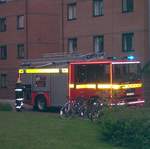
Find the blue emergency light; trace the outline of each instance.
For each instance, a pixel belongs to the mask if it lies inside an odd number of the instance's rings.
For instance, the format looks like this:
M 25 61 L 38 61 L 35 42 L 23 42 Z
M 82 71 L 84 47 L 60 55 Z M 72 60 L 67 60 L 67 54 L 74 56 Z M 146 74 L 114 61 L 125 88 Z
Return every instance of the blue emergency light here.
M 126 59 L 130 60 L 134 60 L 135 58 L 135 57 L 131 55 L 126 57 L 128 58 Z

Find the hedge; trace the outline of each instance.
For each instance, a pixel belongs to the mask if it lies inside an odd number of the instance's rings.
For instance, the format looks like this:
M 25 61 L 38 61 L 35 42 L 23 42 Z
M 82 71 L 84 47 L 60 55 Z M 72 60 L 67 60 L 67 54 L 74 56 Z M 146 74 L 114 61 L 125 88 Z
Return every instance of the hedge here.
M 104 112 L 104 115 L 100 121 L 100 123 L 99 123 L 101 127 L 100 137 L 105 141 L 115 145 L 129 148 L 134 149 L 132 148 L 139 149 L 149 149 L 150 147 L 150 109 L 148 108 L 131 108 L 123 107 L 125 108 L 120 108 L 116 109 L 108 110 Z
M 7 103 L 0 103 L 0 111 L 12 111 L 12 108 L 11 104 Z

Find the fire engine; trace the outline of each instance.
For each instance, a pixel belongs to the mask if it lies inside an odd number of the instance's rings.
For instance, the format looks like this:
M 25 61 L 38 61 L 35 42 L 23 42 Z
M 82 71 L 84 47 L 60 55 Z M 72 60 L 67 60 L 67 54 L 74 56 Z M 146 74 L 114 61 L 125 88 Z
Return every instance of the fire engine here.
M 25 102 L 31 104 L 32 106 L 40 111 L 44 111 L 49 107 L 57 106 L 62 106 L 66 101 L 66 97 L 68 97 L 68 100 L 75 100 L 79 98 L 86 100 L 97 96 L 100 100 L 105 101 L 110 105 L 144 105 L 143 90 L 143 86 L 142 82 L 141 75 L 140 61 L 134 60 L 130 55 L 130 60 L 126 59 L 121 60 L 113 59 L 104 59 L 100 56 L 86 55 L 82 56 L 81 55 L 71 56 L 66 56 L 53 57 L 45 59 L 28 60 L 24 61 L 19 71 L 19 78 L 22 82 L 25 87 Z

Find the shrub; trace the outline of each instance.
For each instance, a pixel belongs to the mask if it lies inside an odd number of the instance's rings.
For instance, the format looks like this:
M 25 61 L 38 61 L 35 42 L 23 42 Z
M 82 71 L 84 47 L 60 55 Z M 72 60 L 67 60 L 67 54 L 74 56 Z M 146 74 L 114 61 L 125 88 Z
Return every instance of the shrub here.
M 100 122 L 101 128 L 101 139 L 115 145 L 124 146 L 129 148 L 142 149 L 149 149 L 150 143 L 150 119 L 149 115 L 150 109 L 139 109 L 135 108 L 135 109 L 124 108 L 122 109 L 112 109 L 114 110 L 104 112 L 104 116 L 101 120 L 101 124 Z
M 12 106 L 8 103 L 0 103 L 0 111 L 12 111 Z

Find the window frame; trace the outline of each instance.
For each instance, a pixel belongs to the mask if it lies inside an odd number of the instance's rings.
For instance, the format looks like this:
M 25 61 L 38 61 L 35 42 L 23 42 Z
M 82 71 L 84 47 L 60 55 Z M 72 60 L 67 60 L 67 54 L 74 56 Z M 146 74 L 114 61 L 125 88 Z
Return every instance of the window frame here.
M 100 17 L 100 16 L 104 16 L 104 1 L 103 0 L 93 0 L 93 15 L 94 17 Z M 102 7 L 102 10 L 100 10 L 100 8 L 99 8 L 99 14 L 97 14 L 95 13 L 95 2 L 100 2 L 100 3 L 103 3 L 103 7 Z M 99 6 L 100 7 L 100 6 Z M 100 12 L 101 12 L 101 13 Z
M 93 37 L 93 49 L 94 53 L 99 53 L 104 52 L 104 35 L 96 35 L 94 36 Z M 96 46 L 95 43 L 97 38 L 100 38 L 98 39 L 99 41 L 100 42 L 101 38 L 103 42 L 101 43 L 98 44 L 100 44 L 99 47 L 99 49 L 102 45 L 102 49 L 96 50 Z
M 77 51 L 77 46 L 78 48 L 77 44 L 78 45 L 77 43 L 78 41 L 76 37 L 72 38 L 68 38 L 68 48 L 67 48 L 69 53 L 73 53 Z M 72 40 L 72 45 L 73 49 L 70 49 L 70 43 Z
M 77 3 L 75 2 L 73 3 L 71 3 L 67 4 L 67 19 L 68 21 L 72 21 L 77 19 Z M 70 7 L 73 9 L 74 9 L 75 6 L 75 13 L 72 14 L 71 19 L 70 16 L 70 10 L 69 12 Z M 73 10 L 72 10 L 72 11 L 73 11 Z
M 7 28 L 7 22 L 5 21 L 7 21 L 6 17 L 4 17 L 0 16 L 0 32 L 6 32 Z
M 25 45 L 24 44 L 17 44 L 17 57 L 18 59 L 24 59 L 25 58 Z M 24 53 L 23 56 L 22 53 Z M 22 48 L 24 48 L 22 49 Z M 20 51 L 21 50 L 21 51 Z M 23 50 L 23 51 L 22 51 Z
M 3 60 L 7 60 L 7 54 L 8 56 L 7 51 L 7 45 L 0 45 L 0 59 Z
M 134 0 L 122 0 L 122 13 L 130 13 L 134 11 Z M 124 8 L 124 4 L 125 2 L 123 1 L 126 1 L 126 9 Z M 131 2 L 132 4 L 132 6 L 128 6 L 130 5 Z
M 134 48 L 134 32 L 125 32 L 127 33 L 122 33 L 122 52 L 134 52 L 135 51 Z M 126 38 L 130 38 L 133 40 L 131 41 L 127 41 L 130 40 Z M 127 47 L 125 50 L 125 45 L 126 44 L 128 44 L 126 45 Z M 129 46 L 131 44 L 131 49 Z M 125 44 L 125 42 L 126 39 L 126 42 L 126 43 Z M 131 43 L 127 43 L 127 42 L 129 42 Z
M 6 0 L 0 0 L 0 4 L 3 4 L 7 2 Z
M 17 30 L 24 30 L 25 24 L 25 19 L 24 15 L 18 15 L 17 18 Z M 22 16 L 23 18 L 23 25 L 20 24 L 20 20 Z
M 7 88 L 7 74 L 6 73 L 2 73 L 0 74 L 0 86 L 1 88 Z M 2 82 L 4 82 L 2 83 Z M 3 80 L 3 81 L 2 81 Z

